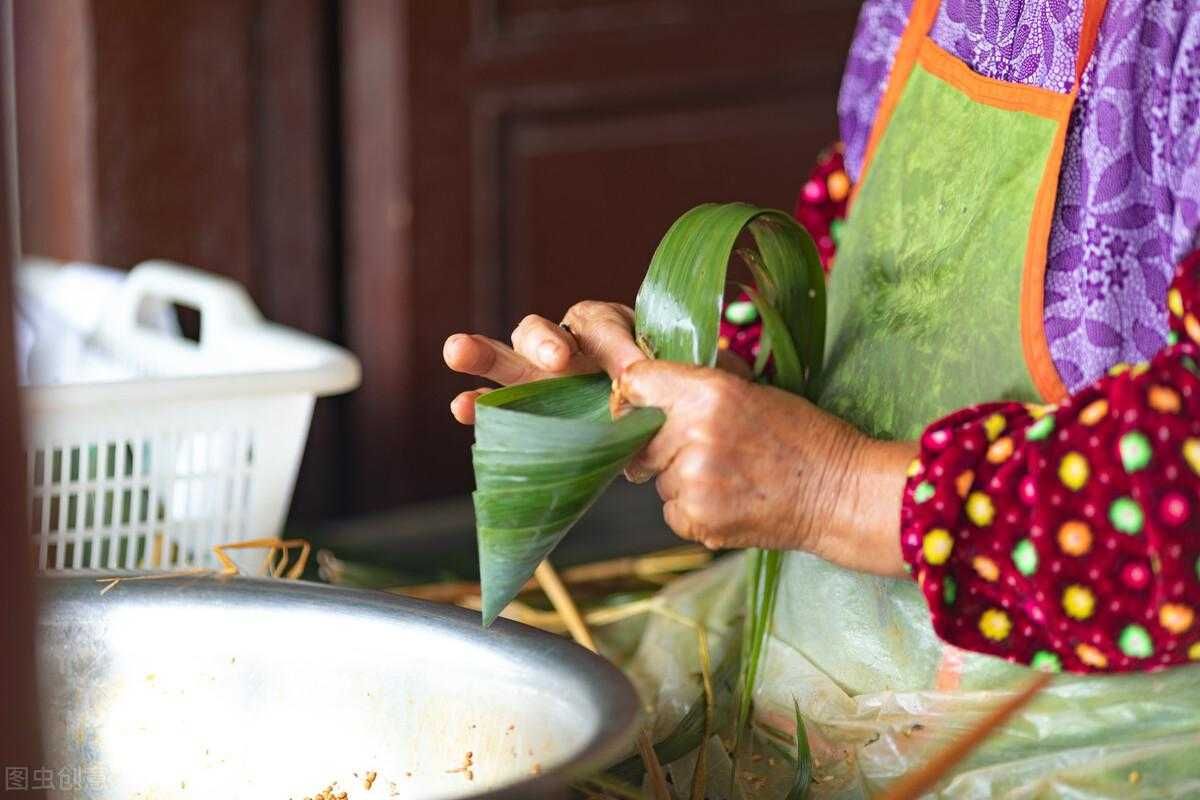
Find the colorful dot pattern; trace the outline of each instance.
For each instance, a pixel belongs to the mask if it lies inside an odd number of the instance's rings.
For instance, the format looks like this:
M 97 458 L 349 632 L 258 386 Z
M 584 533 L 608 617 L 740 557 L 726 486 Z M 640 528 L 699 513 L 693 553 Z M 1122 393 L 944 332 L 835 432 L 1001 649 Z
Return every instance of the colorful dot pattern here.
M 739 293 L 735 299 L 727 303 L 722 314 L 719 329 L 718 348 L 732 352 L 753 366 L 759 352 L 762 329 L 762 323 L 753 304 L 746 293 Z
M 842 145 L 838 144 L 820 154 L 816 164 L 796 199 L 794 214 L 796 218 L 812 237 L 826 272 L 832 267 L 852 185 L 845 168 Z
M 1168 297 L 1168 312 L 1174 341 L 1147 364 L 1115 365 L 1110 374 L 1054 407 L 997 402 L 960 410 L 929 427 L 921 438 L 921 454 L 909 471 L 902 516 L 901 542 L 905 557 L 927 600 L 935 630 L 951 644 L 1054 672 L 1141 671 L 1200 661 L 1200 373 L 1200 253 L 1196 253 L 1180 265 Z

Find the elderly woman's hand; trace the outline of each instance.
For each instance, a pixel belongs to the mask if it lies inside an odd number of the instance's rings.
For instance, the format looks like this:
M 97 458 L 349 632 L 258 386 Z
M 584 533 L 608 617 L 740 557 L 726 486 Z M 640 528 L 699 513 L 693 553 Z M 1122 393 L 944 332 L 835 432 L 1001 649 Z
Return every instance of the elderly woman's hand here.
M 623 304 L 598 301 L 584 301 L 571 306 L 560 325 L 538 315 L 527 315 L 511 334 L 512 347 L 482 335 L 462 333 L 451 335 L 443 345 L 443 358 L 452 370 L 473 375 L 505 386 L 567 375 L 605 371 L 615 380 L 630 364 L 647 359 L 635 342 L 633 327 L 634 311 Z M 475 400 L 490 388 L 481 387 L 458 394 L 451 402 L 451 414 L 462 424 L 474 424 Z M 748 365 L 732 353 L 721 351 L 718 365 L 727 372 L 748 377 L 751 371 Z
M 747 381 L 748 365 L 723 350 L 719 370 L 648 360 L 634 342 L 632 309 L 616 303 L 585 301 L 570 308 L 561 326 L 537 315 L 526 316 L 512 333 L 512 347 L 481 335 L 460 333 L 447 338 L 443 353 L 448 367 L 504 385 L 603 370 L 618 380 L 621 394 L 632 405 L 660 407 L 667 413 L 667 423 L 626 471 L 631 479 L 644 481 L 657 474 L 666 522 L 678 535 L 713 548 L 757 547 L 807 550 L 847 567 L 884 574 L 901 574 L 902 566 L 898 537 L 900 501 L 907 465 L 917 450 L 913 444 L 877 442 L 797 396 Z M 465 425 L 474 423 L 475 401 L 487 388 L 460 393 L 450 404 L 454 417 Z
M 620 377 L 619 388 L 624 400 L 632 405 L 660 407 L 667 413 L 667 422 L 627 471 L 632 480 L 647 480 L 655 474 L 667 524 L 679 535 L 712 548 L 756 547 L 806 550 L 849 568 L 888 575 L 903 574 L 898 531 L 906 466 L 916 453 L 916 444 L 884 442 L 872 439 L 800 397 L 771 387 L 754 384 L 720 370 L 656 361 L 631 363 Z
M 585 301 L 575 305 L 567 312 L 561 325 L 537 315 L 526 316 L 512 333 L 512 347 L 482 335 L 461 333 L 450 336 L 444 344 L 443 357 L 450 369 L 507 385 L 567 375 L 604 371 L 616 378 L 629 364 L 646 358 L 633 339 L 633 310 L 621 304 L 595 301 Z M 458 394 L 451 403 L 451 413 L 462 424 L 474 424 L 475 400 L 490 389 L 483 387 Z

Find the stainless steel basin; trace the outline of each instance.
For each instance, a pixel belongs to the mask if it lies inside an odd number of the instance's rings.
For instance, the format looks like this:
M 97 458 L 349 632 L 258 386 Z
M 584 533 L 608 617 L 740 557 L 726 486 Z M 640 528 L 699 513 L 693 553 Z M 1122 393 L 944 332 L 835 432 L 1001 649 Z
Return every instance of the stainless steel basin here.
M 351 799 L 500 798 L 555 798 L 570 779 L 606 766 L 628 749 L 637 724 L 638 702 L 631 684 L 612 665 L 565 640 L 502 619 L 485 631 L 476 613 L 377 593 L 282 581 L 186 577 L 122 582 L 102 596 L 94 578 L 45 577 L 38 646 L 49 767 L 55 768 L 61 797 L 82 798 L 302 800 L 332 785 Z

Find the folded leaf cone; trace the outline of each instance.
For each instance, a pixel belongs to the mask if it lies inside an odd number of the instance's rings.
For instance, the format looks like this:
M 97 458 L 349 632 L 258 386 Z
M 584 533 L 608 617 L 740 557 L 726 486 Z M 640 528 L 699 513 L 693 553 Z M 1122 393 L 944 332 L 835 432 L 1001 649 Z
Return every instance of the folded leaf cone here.
M 609 410 L 610 378 L 599 374 L 554 379 L 502 388 L 477 399 L 473 461 L 476 479 L 475 506 L 485 625 L 494 620 L 571 528 L 631 459 L 653 436 L 666 418 L 658 409 L 636 409 L 614 421 Z M 773 384 L 801 394 L 820 367 L 824 346 L 825 312 L 824 280 L 816 250 L 807 233 L 786 213 L 734 203 L 702 205 L 687 212 L 672 225 L 656 249 L 635 304 L 635 332 L 640 343 L 656 358 L 709 366 L 716 365 L 720 319 L 730 257 L 743 231 L 748 231 L 754 247 L 740 254 L 752 272 L 757 289 L 747 289 L 764 322 L 763 344 L 774 356 Z

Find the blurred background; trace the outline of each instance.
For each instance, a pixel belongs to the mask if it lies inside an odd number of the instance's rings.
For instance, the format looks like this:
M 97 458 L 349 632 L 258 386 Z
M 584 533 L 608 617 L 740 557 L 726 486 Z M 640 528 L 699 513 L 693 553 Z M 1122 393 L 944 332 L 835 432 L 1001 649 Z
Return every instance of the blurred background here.
M 319 401 L 292 507 L 288 532 L 348 551 L 471 553 L 469 431 L 452 422 L 447 402 L 473 383 L 443 368 L 440 344 L 452 331 L 477 331 L 504 338 L 526 312 L 556 318 L 583 297 L 632 301 L 656 242 L 676 216 L 701 201 L 736 200 L 789 209 L 819 150 L 836 138 L 835 95 L 859 4 L 851 0 L 91 0 L 13 0 L 21 239 L 24 252 L 127 268 L 147 258 L 167 258 L 234 278 L 247 287 L 268 319 L 341 343 L 362 359 L 363 386 L 347 397 Z M 621 487 L 593 517 L 593 529 L 648 549 L 667 539 L 652 491 Z

